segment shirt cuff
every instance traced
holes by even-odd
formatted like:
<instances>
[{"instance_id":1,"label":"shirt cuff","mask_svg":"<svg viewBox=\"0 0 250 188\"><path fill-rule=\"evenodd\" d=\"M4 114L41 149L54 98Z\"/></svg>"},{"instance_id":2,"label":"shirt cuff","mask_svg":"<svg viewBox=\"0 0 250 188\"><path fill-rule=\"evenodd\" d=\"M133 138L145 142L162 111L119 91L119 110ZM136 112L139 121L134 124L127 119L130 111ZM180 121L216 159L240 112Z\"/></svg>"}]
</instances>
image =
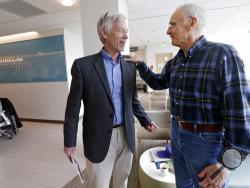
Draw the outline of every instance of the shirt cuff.
<instances>
[{"instance_id":1,"label":"shirt cuff","mask_svg":"<svg viewBox=\"0 0 250 188\"><path fill-rule=\"evenodd\" d=\"M137 70L140 72L142 71L147 67L144 61L139 61L136 65Z\"/></svg>"}]
</instances>

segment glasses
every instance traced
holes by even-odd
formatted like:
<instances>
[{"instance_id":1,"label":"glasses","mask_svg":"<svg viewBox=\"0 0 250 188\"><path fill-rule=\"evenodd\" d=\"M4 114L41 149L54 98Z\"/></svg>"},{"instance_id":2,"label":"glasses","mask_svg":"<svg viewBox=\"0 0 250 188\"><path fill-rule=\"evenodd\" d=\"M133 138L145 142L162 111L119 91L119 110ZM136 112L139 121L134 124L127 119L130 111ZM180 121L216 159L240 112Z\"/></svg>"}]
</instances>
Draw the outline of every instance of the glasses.
<instances>
[{"instance_id":1,"label":"glasses","mask_svg":"<svg viewBox=\"0 0 250 188\"><path fill-rule=\"evenodd\" d=\"M192 18L192 16L188 16L186 17L184 22L185 22L190 19Z\"/></svg>"},{"instance_id":2,"label":"glasses","mask_svg":"<svg viewBox=\"0 0 250 188\"><path fill-rule=\"evenodd\" d=\"M106 12L103 18L103 20L106 20L107 17L109 17L109 12Z\"/></svg>"},{"instance_id":3,"label":"glasses","mask_svg":"<svg viewBox=\"0 0 250 188\"><path fill-rule=\"evenodd\" d=\"M125 36L123 35L128 35L128 29L122 28L121 28L116 31L114 32L117 33L120 35ZM109 12L106 12L102 18L100 25L101 25L108 20L111 19Z\"/></svg>"},{"instance_id":4,"label":"glasses","mask_svg":"<svg viewBox=\"0 0 250 188\"><path fill-rule=\"evenodd\" d=\"M108 16L109 12L106 12L106 13L103 18L104 19Z\"/></svg>"},{"instance_id":5,"label":"glasses","mask_svg":"<svg viewBox=\"0 0 250 188\"><path fill-rule=\"evenodd\" d=\"M128 35L128 29L120 28L117 32L121 35Z\"/></svg>"},{"instance_id":6,"label":"glasses","mask_svg":"<svg viewBox=\"0 0 250 188\"><path fill-rule=\"evenodd\" d=\"M109 17L109 12L106 12L104 16L102 17L100 21L100 25L101 25L108 20L110 16Z\"/></svg>"},{"instance_id":7,"label":"glasses","mask_svg":"<svg viewBox=\"0 0 250 188\"><path fill-rule=\"evenodd\" d=\"M177 22L170 22L168 26L169 29L171 29L177 25ZM192 18L192 16L189 16L185 17L185 18L183 22L184 23L190 19Z\"/></svg>"}]
</instances>

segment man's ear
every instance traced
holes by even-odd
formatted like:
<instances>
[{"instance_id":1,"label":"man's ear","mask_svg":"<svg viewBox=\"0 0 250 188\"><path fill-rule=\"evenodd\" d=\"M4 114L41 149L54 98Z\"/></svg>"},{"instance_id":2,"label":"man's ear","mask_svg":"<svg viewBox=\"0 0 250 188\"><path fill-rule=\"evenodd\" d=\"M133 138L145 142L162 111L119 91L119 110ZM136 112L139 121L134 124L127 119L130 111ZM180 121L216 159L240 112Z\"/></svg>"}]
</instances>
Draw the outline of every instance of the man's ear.
<instances>
[{"instance_id":1,"label":"man's ear","mask_svg":"<svg viewBox=\"0 0 250 188\"><path fill-rule=\"evenodd\" d=\"M107 31L106 33L103 29L101 32L103 39L106 39L107 37Z\"/></svg>"},{"instance_id":2,"label":"man's ear","mask_svg":"<svg viewBox=\"0 0 250 188\"><path fill-rule=\"evenodd\" d=\"M196 24L197 26L197 18L195 17L190 17L189 20L188 24L189 22L189 28L194 27Z\"/></svg>"}]
</instances>

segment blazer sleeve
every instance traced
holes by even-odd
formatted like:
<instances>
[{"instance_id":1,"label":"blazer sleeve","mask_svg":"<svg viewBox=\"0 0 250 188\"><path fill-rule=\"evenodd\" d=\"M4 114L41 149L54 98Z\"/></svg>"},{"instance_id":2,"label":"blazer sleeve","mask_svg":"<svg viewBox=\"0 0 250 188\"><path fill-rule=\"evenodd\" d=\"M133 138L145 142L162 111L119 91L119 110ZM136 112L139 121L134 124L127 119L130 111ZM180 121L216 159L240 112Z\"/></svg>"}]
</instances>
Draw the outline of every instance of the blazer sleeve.
<instances>
[{"instance_id":1,"label":"blazer sleeve","mask_svg":"<svg viewBox=\"0 0 250 188\"><path fill-rule=\"evenodd\" d=\"M169 60L165 65L160 74L156 74L152 71L150 69L144 62L142 62L137 65L136 64L137 69L139 72L141 77L151 88L155 90L159 90L168 89L170 84L170 74L172 67L172 60Z\"/></svg>"},{"instance_id":2,"label":"blazer sleeve","mask_svg":"<svg viewBox=\"0 0 250 188\"><path fill-rule=\"evenodd\" d=\"M139 100L138 101L138 97L136 85L136 81L134 81L133 93L132 106L134 115L136 116L139 121L141 125L141 126L145 127L151 123L152 122L151 120L143 108ZM135 71L135 75L134 75L136 79L136 69Z\"/></svg>"},{"instance_id":3,"label":"blazer sleeve","mask_svg":"<svg viewBox=\"0 0 250 188\"><path fill-rule=\"evenodd\" d=\"M74 63L71 70L72 78L70 90L68 97L67 102L65 113L64 130L64 146L67 147L72 147L76 146L77 134L78 127L79 115L81 104L82 93L83 87L83 81L80 69L78 63L79 63L76 59Z\"/></svg>"}]
</instances>

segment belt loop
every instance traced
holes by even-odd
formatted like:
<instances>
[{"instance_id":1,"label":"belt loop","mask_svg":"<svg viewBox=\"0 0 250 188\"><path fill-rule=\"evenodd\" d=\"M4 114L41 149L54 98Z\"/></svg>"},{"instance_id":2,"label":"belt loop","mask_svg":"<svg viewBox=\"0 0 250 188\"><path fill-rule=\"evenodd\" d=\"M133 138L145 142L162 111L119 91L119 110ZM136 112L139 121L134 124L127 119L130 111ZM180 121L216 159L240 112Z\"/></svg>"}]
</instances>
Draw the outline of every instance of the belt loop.
<instances>
[{"instance_id":1,"label":"belt loop","mask_svg":"<svg viewBox=\"0 0 250 188\"><path fill-rule=\"evenodd\" d=\"M176 116L175 118L178 123L178 124L181 128L181 121L179 116Z\"/></svg>"},{"instance_id":2,"label":"belt loop","mask_svg":"<svg viewBox=\"0 0 250 188\"><path fill-rule=\"evenodd\" d=\"M196 132L198 132L197 128L197 124L194 124L194 132L198 133Z\"/></svg>"}]
</instances>

